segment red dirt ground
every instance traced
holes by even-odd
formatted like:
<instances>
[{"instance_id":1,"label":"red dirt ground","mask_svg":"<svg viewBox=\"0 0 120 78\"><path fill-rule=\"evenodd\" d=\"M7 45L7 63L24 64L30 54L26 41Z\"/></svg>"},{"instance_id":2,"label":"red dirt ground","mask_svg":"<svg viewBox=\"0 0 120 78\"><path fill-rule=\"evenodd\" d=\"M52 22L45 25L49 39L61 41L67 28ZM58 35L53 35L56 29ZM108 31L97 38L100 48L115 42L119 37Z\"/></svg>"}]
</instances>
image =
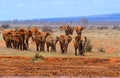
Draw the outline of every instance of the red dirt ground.
<instances>
[{"instance_id":1,"label":"red dirt ground","mask_svg":"<svg viewBox=\"0 0 120 78\"><path fill-rule=\"evenodd\" d=\"M32 62L32 58L30 57L11 56L0 56L0 76L45 76L49 77L56 76L75 76L73 77L77 76L92 77L119 77L120 75L120 58L102 59L98 58L94 58L78 57L46 57L42 60L41 61L36 63Z\"/></svg>"},{"instance_id":2,"label":"red dirt ground","mask_svg":"<svg viewBox=\"0 0 120 78\"><path fill-rule=\"evenodd\" d=\"M77 78L86 77L118 77L120 78L120 58L112 58L108 59L100 58L89 58L80 56L76 57L46 57L42 60L39 62L35 63L32 61L32 57L13 56L2 56L1 54L0 59L0 77L3 76L5 78L8 76L19 76L17 77L26 76L24 77L28 76L33 77L37 76L42 78L45 77L59 77L64 76L65 78L68 77L73 77ZM93 40L93 47L100 47L102 43L100 42L104 42L109 43L111 44L106 44L104 45L106 52L110 53L119 52L115 45L119 45L120 43L120 41L108 40ZM0 40L0 47L5 47L5 42L2 40ZM74 45L72 41L70 44L70 47L74 47ZM34 43L30 43L33 44L29 46L35 47L35 45Z\"/></svg>"}]
</instances>

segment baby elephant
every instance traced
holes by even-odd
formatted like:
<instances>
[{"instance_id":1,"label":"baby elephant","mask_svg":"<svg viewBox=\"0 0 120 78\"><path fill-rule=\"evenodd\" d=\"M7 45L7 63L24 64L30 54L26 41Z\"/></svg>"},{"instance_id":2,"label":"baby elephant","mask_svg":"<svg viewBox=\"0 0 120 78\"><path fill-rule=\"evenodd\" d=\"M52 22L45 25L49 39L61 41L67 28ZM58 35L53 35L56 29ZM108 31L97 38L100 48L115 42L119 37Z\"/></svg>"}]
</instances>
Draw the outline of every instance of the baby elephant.
<instances>
[{"instance_id":1,"label":"baby elephant","mask_svg":"<svg viewBox=\"0 0 120 78\"><path fill-rule=\"evenodd\" d=\"M76 36L75 38L74 45L75 51L75 55L77 55L77 49L79 51L79 55L83 55L84 57L85 53L85 48L87 40L87 39L86 35L83 39L81 36Z\"/></svg>"},{"instance_id":2,"label":"baby elephant","mask_svg":"<svg viewBox=\"0 0 120 78\"><path fill-rule=\"evenodd\" d=\"M51 52L56 52L56 43L58 42L59 38L56 36L57 37L49 36L46 38L46 43L48 53L49 51L49 47L51 47Z\"/></svg>"}]
</instances>

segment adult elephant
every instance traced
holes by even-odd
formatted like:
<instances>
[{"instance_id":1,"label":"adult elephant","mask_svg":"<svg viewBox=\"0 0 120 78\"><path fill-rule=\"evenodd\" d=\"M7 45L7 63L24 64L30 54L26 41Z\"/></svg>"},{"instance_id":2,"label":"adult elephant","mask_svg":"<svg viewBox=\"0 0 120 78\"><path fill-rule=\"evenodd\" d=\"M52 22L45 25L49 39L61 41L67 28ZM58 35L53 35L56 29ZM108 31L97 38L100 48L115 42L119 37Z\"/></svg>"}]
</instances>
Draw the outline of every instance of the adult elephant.
<instances>
[{"instance_id":1,"label":"adult elephant","mask_svg":"<svg viewBox=\"0 0 120 78\"><path fill-rule=\"evenodd\" d=\"M84 27L82 26L76 26L75 28L76 34L77 32L77 35L81 36L82 34L83 29L84 31Z\"/></svg>"},{"instance_id":2,"label":"adult elephant","mask_svg":"<svg viewBox=\"0 0 120 78\"><path fill-rule=\"evenodd\" d=\"M60 30L64 30L65 31L65 35L73 35L74 27L73 27L69 25L62 25L64 26L60 26Z\"/></svg>"},{"instance_id":3,"label":"adult elephant","mask_svg":"<svg viewBox=\"0 0 120 78\"><path fill-rule=\"evenodd\" d=\"M3 29L2 35L5 42L6 43L6 47L9 48L13 48L13 34L14 30L10 30L6 29L4 31Z\"/></svg>"},{"instance_id":4,"label":"adult elephant","mask_svg":"<svg viewBox=\"0 0 120 78\"><path fill-rule=\"evenodd\" d=\"M30 37L32 37L32 31L30 29L22 28L17 30L17 35L18 33L20 37L21 35L22 43L21 41L22 45L22 50L27 50L28 48L28 42Z\"/></svg>"},{"instance_id":5,"label":"adult elephant","mask_svg":"<svg viewBox=\"0 0 120 78\"><path fill-rule=\"evenodd\" d=\"M46 43L48 53L49 51L49 47L51 47L51 52L56 52L56 43L58 42L59 38L56 36L48 36L46 39Z\"/></svg>"},{"instance_id":6,"label":"adult elephant","mask_svg":"<svg viewBox=\"0 0 120 78\"><path fill-rule=\"evenodd\" d=\"M75 38L74 45L75 51L75 55L77 55L77 49L79 53L79 55L83 55L84 57L85 53L85 49L87 40L87 37L85 35L84 38L81 36L76 36Z\"/></svg>"},{"instance_id":7,"label":"adult elephant","mask_svg":"<svg viewBox=\"0 0 120 78\"><path fill-rule=\"evenodd\" d=\"M26 49L25 46L25 42L24 44L25 38L25 30L27 29L23 28L21 28L17 30L17 34L21 37L22 41L21 40L22 45L22 49L20 50L25 50Z\"/></svg>"},{"instance_id":8,"label":"adult elephant","mask_svg":"<svg viewBox=\"0 0 120 78\"><path fill-rule=\"evenodd\" d=\"M67 54L68 44L71 42L72 38L72 37L68 35L69 36L64 35L60 35L59 40L59 42L61 50L62 55L63 53Z\"/></svg>"},{"instance_id":9,"label":"adult elephant","mask_svg":"<svg viewBox=\"0 0 120 78\"><path fill-rule=\"evenodd\" d=\"M34 35L34 40L36 44L36 50L39 51L40 51L40 45L42 41L42 37L40 32L36 32Z\"/></svg>"},{"instance_id":10,"label":"adult elephant","mask_svg":"<svg viewBox=\"0 0 120 78\"><path fill-rule=\"evenodd\" d=\"M23 46L22 39L23 39L19 33L17 32L15 32L13 36L14 46L15 49L23 50Z\"/></svg>"},{"instance_id":11,"label":"adult elephant","mask_svg":"<svg viewBox=\"0 0 120 78\"><path fill-rule=\"evenodd\" d=\"M43 51L44 53L45 49L45 42L47 37L51 35L49 32L40 32L42 39L40 45L40 51Z\"/></svg>"},{"instance_id":12,"label":"adult elephant","mask_svg":"<svg viewBox=\"0 0 120 78\"><path fill-rule=\"evenodd\" d=\"M34 35L34 40L36 43L36 47L37 51L45 51L44 47L45 49L45 41L48 35L49 37L50 33L48 32L36 32Z\"/></svg>"}]
</instances>

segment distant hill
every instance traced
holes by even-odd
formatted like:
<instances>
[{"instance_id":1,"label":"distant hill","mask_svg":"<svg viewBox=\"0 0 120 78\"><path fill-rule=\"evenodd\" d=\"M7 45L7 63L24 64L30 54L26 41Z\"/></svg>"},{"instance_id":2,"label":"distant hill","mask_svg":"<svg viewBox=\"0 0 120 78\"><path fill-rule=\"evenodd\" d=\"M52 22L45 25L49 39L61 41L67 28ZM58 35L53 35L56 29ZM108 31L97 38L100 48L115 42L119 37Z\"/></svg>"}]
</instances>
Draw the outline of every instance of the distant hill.
<instances>
[{"instance_id":1,"label":"distant hill","mask_svg":"<svg viewBox=\"0 0 120 78\"><path fill-rule=\"evenodd\" d=\"M106 14L98 15L84 16L69 17L65 17L51 18L43 18L35 19L23 20L19 20L5 21L0 21L0 25L1 24L7 23L16 25L20 24L23 25L21 24L31 25L32 24L37 25L50 24L48 25L53 24L57 25L60 24L65 24L69 23L76 24L82 24L81 19L85 18L86 19L89 21L89 24L111 24L109 25L113 24L116 25L114 24L119 25L120 25L120 13L115 13L113 14Z\"/></svg>"},{"instance_id":2,"label":"distant hill","mask_svg":"<svg viewBox=\"0 0 120 78\"><path fill-rule=\"evenodd\" d=\"M41 19L34 19L34 21L42 21L40 20L44 21L42 20L51 22L54 21L52 22L63 21L78 21L83 18L87 18L89 22L90 21L120 21L120 13L115 13L117 14L107 14L97 15L85 16L71 17L55 18L51 18Z\"/></svg>"}]
</instances>

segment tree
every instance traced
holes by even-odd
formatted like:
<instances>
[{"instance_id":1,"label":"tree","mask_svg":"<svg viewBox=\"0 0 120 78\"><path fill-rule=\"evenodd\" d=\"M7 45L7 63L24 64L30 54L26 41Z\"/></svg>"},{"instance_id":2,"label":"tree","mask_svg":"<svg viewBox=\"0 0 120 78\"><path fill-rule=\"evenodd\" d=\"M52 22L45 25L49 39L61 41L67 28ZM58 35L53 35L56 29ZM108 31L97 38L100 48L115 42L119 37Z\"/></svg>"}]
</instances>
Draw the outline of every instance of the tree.
<instances>
[{"instance_id":1,"label":"tree","mask_svg":"<svg viewBox=\"0 0 120 78\"><path fill-rule=\"evenodd\" d=\"M88 24L88 19L86 18L81 18L81 23L84 25Z\"/></svg>"},{"instance_id":2,"label":"tree","mask_svg":"<svg viewBox=\"0 0 120 78\"><path fill-rule=\"evenodd\" d=\"M12 27L8 24L3 24L2 23L1 28L9 28Z\"/></svg>"}]
</instances>

